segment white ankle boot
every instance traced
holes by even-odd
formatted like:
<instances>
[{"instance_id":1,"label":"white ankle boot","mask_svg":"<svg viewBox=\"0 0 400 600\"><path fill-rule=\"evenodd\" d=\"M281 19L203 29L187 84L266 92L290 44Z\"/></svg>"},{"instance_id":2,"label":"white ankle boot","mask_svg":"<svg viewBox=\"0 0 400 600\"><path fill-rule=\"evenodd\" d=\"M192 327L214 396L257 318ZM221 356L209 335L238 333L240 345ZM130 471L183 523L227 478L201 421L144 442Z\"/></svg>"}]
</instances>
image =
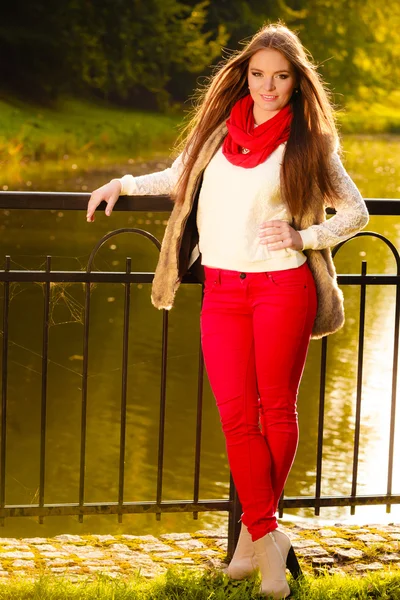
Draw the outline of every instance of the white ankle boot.
<instances>
[{"instance_id":1,"label":"white ankle boot","mask_svg":"<svg viewBox=\"0 0 400 600\"><path fill-rule=\"evenodd\" d=\"M277 529L256 540L253 544L257 560L262 577L262 581L259 593L267 596L270 595L276 600L280 600L287 597L290 593L290 589L286 579L286 562L288 553L291 546L291 542L288 536Z\"/></svg>"},{"instance_id":2,"label":"white ankle boot","mask_svg":"<svg viewBox=\"0 0 400 600\"><path fill-rule=\"evenodd\" d=\"M242 579L252 574L257 567L258 567L255 555L255 551L251 536L246 526L245 526L242 521L240 533L235 551L228 567L225 572L231 579Z\"/></svg>"}]
</instances>

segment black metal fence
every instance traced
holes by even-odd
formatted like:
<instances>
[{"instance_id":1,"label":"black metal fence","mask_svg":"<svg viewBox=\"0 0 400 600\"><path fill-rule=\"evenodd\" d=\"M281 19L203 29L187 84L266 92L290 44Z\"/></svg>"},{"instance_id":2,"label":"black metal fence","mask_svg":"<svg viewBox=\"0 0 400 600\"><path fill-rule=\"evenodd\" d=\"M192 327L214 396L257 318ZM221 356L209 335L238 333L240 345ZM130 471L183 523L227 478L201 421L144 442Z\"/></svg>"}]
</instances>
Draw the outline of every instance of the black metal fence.
<instances>
[{"instance_id":1,"label":"black metal fence","mask_svg":"<svg viewBox=\"0 0 400 600\"><path fill-rule=\"evenodd\" d=\"M122 228L109 233L97 243L90 256L85 271L52 271L51 256L47 256L45 270L10 270L10 256L5 257L4 269L0 271L0 278L3 288L0 473L0 522L3 526L5 518L16 516L37 516L42 524L44 517L74 515L82 522L84 515L101 514L116 514L121 522L123 514L138 513L154 513L159 521L162 513L173 512L191 512L195 520L201 511L225 511L229 512L228 557L232 555L240 530L241 507L231 476L229 499L201 500L199 494L202 423L202 408L204 365L199 339L199 349L194 478L192 498L184 501L163 501L163 470L168 332L168 311L163 309L162 332L157 483L155 500L145 502L128 502L124 494L124 478L129 326L130 286L134 283L152 283L154 272L131 272L131 258L126 258L125 272L92 271L92 264L96 254L103 244L112 237L127 232L145 236L160 250L161 244L151 233L136 228ZM367 263L363 261L360 275L338 274L339 285L360 285L360 307L355 427L351 495L321 497L322 461L324 426L325 390L328 337L323 338L321 345L319 412L315 496L285 497L283 493L279 505L280 518L285 509L312 507L318 516L321 507L336 506L350 506L352 515L356 505L385 504L389 513L391 505L400 503L400 494L392 494L396 410L396 400L400 302L400 256L394 244L378 233L363 231L357 236L375 236L387 244L394 256L397 268L396 275L367 275ZM85 289L81 416L79 493L76 503L45 504L45 480L48 346L50 287L51 282L84 283ZM44 296L42 334L42 357L39 498L38 504L20 505L6 505L7 370L9 335L10 282L44 282ZM90 315L90 287L92 283L123 283L125 287L122 368L122 392L121 397L118 502L85 503L85 467L87 412L88 346ZM367 285L395 285L396 289L393 366L387 487L385 495L357 495L357 480L361 417L362 383L365 324L365 297ZM90 193L0 192L0 209L86 210ZM172 204L167 196L120 197L114 211L171 211ZM400 215L400 200L366 199L370 215ZM200 284L192 274L183 278L182 284ZM337 252L344 242L334 249L333 257ZM103 202L97 210L105 208Z\"/></svg>"}]
</instances>

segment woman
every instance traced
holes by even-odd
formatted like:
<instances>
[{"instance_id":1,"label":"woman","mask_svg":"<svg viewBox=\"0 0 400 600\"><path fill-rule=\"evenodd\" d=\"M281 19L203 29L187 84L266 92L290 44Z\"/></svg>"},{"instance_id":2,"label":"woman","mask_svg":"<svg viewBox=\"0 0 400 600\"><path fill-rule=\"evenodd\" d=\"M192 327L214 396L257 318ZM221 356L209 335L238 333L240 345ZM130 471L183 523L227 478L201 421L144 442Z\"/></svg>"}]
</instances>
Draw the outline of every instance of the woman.
<instances>
[{"instance_id":1,"label":"woman","mask_svg":"<svg viewBox=\"0 0 400 600\"><path fill-rule=\"evenodd\" d=\"M204 91L188 127L183 151L169 168L161 172L137 177L125 175L92 192L86 220L93 221L95 208L105 199L109 216L120 194L170 194L175 203L166 229L153 282L151 300L158 309L170 309L181 280L189 268L205 285L200 319L202 346L207 372L217 404L225 437L229 464L243 509L240 537L227 573L233 578L243 578L259 567L262 579L260 593L283 599L290 594L285 568L291 542L279 528L275 515L278 502L294 459L298 442L297 395L310 340L337 331L344 323L343 296L337 285L330 247L354 235L368 223L368 212L360 193L342 165L332 107L322 81L296 34L281 24L263 26L245 47L221 63ZM326 221L325 206L334 206L337 215Z\"/></svg>"}]
</instances>

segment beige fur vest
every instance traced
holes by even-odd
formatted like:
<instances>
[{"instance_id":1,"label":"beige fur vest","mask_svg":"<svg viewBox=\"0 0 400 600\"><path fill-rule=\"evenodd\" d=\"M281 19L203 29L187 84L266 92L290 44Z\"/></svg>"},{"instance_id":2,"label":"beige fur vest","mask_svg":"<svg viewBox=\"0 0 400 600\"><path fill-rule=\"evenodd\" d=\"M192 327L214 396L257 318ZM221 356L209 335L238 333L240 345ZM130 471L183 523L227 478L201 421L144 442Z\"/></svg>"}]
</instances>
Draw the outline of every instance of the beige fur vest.
<instances>
[{"instance_id":1,"label":"beige fur vest","mask_svg":"<svg viewBox=\"0 0 400 600\"><path fill-rule=\"evenodd\" d=\"M179 206L175 204L167 224L153 281L151 295L152 304L159 309L172 309L175 294L184 275L189 272L194 274L200 282L204 282L204 269L201 263L201 253L188 272L189 257L199 238L196 223L197 204L203 171L221 144L227 133L226 125L224 121L209 137L198 156L191 172L183 204ZM311 338L317 339L335 332L344 325L343 293L337 285L335 268L333 263L330 248L320 250L303 250L316 284L318 300L318 307ZM316 197L312 207L299 219L294 219L291 225L298 230L305 229L312 225L321 223L326 217L323 202Z\"/></svg>"}]
</instances>

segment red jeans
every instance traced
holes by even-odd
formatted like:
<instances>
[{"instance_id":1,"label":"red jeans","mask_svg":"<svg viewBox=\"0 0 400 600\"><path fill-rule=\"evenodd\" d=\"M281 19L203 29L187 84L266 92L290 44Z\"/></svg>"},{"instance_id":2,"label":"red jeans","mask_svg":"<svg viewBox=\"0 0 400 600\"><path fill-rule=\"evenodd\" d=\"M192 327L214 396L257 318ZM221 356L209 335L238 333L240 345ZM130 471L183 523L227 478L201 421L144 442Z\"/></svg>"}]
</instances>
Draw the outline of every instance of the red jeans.
<instances>
[{"instance_id":1,"label":"red jeans","mask_svg":"<svg viewBox=\"0 0 400 600\"><path fill-rule=\"evenodd\" d=\"M314 279L306 261L301 267L277 271L250 273L244 273L205 266L204 296L200 317L202 347L206 369L219 412L226 443L227 454L232 476L243 508L242 521L248 528L254 541L277 527L275 512L296 453L298 441L298 426L296 404L298 390L304 367L317 306L317 297Z\"/></svg>"}]
</instances>

